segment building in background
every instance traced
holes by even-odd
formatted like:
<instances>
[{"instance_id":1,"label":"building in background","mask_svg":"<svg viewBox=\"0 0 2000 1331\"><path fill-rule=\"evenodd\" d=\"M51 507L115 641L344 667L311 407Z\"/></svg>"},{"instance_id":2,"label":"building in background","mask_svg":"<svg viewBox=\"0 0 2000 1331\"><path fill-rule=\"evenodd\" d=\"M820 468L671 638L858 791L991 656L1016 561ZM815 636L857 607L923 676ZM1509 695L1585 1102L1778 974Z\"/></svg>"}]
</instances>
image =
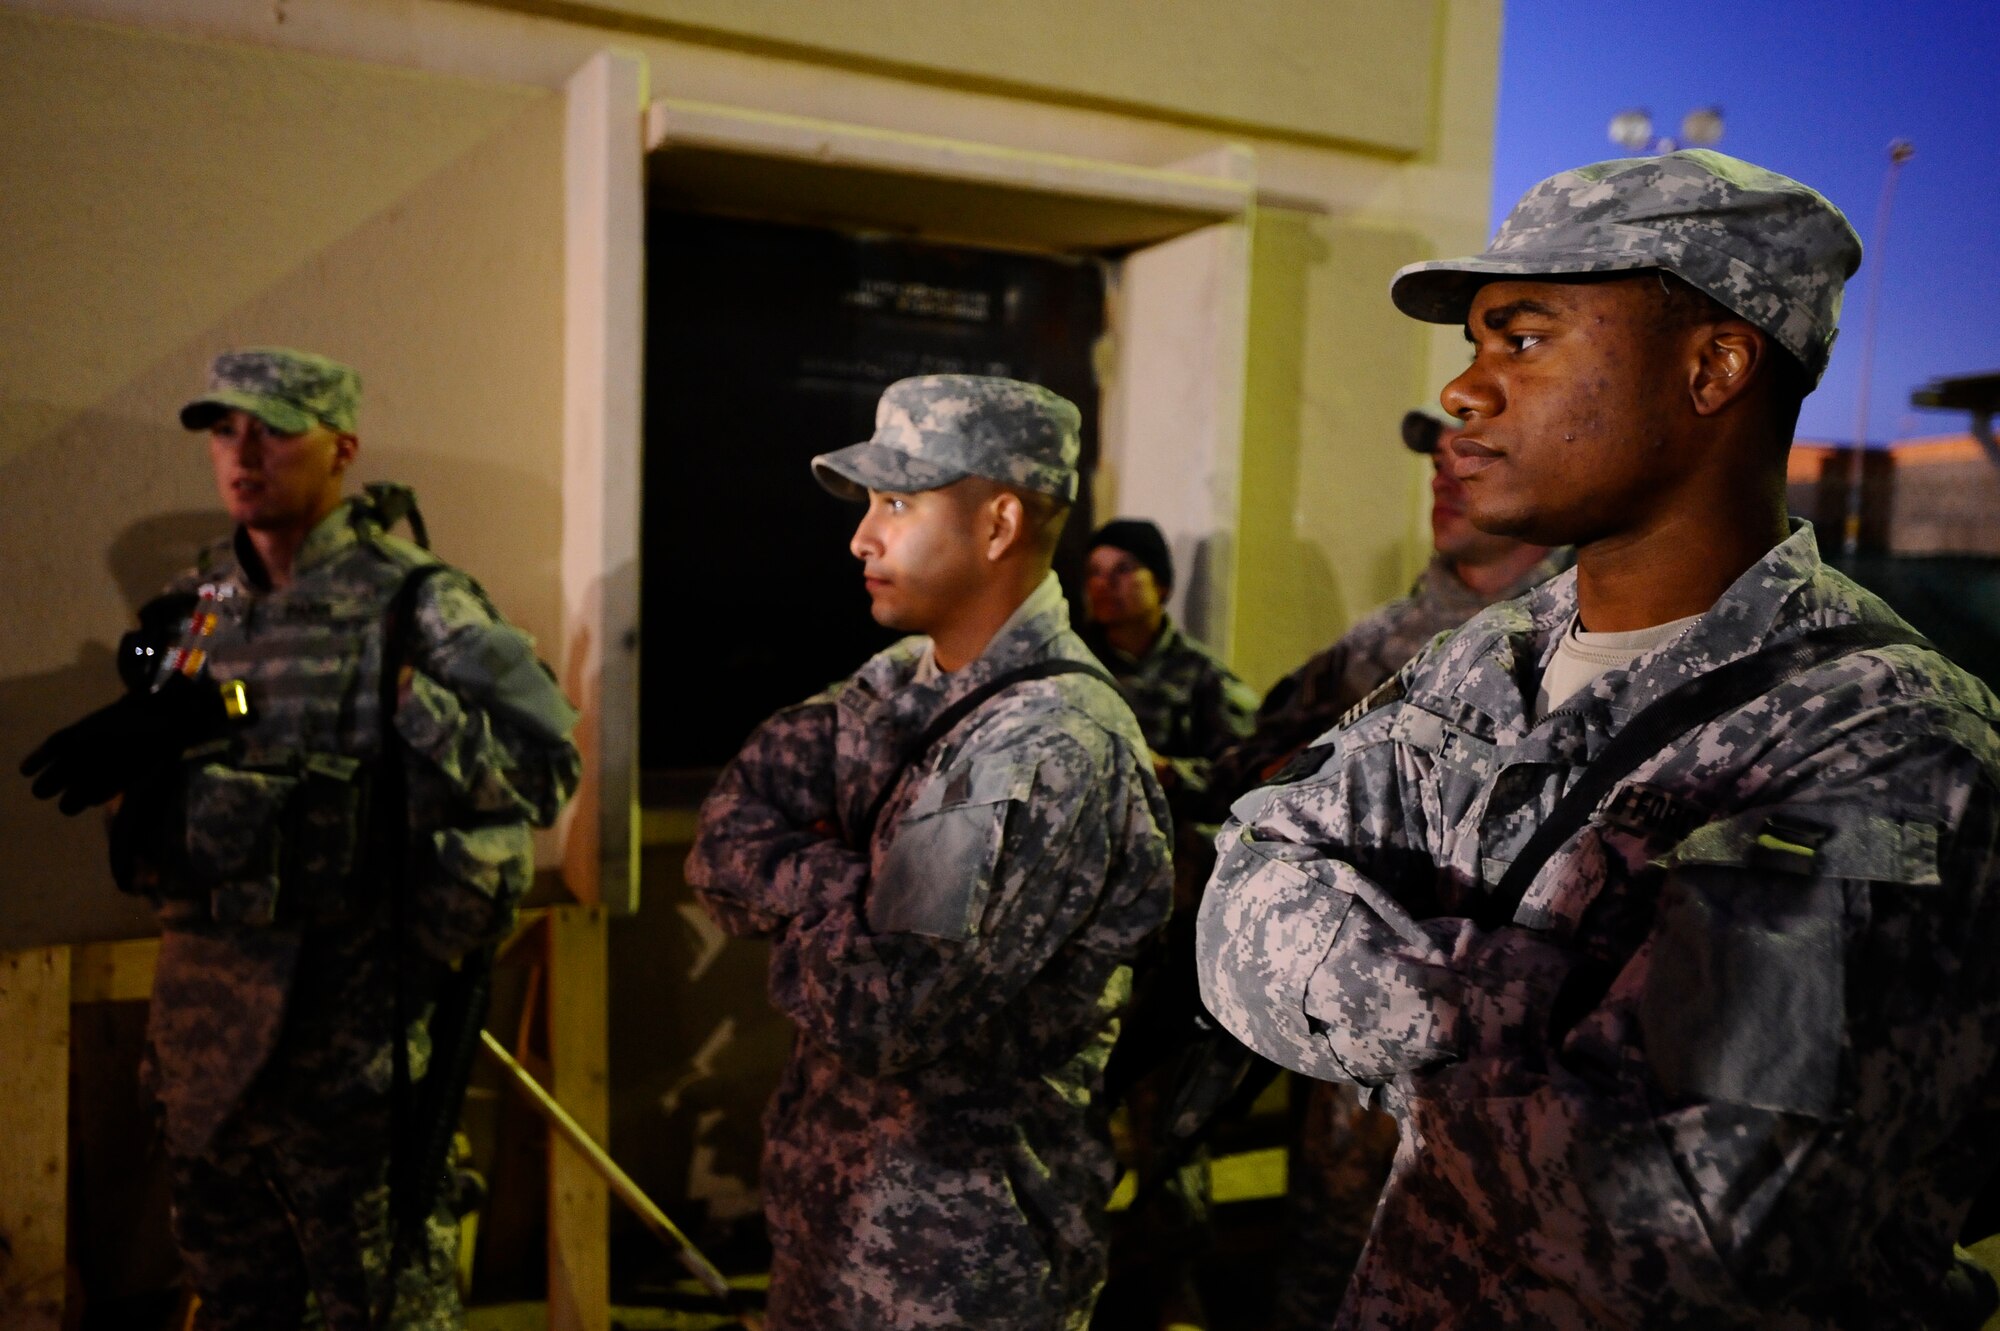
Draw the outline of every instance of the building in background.
<instances>
[{"instance_id":1,"label":"building in background","mask_svg":"<svg viewBox=\"0 0 2000 1331\"><path fill-rule=\"evenodd\" d=\"M1891 441L1862 451L1859 505L1849 503L1855 472L1852 447L1813 440L1798 440L1789 459L1788 502L1792 513L1813 520L1822 550L1830 562L1876 593L1956 661L2000 691L2000 516L2000 465L1975 434L1917 436ZM1851 507L1856 517L1856 549L1846 552L1841 539Z\"/></svg>"},{"instance_id":2,"label":"building in background","mask_svg":"<svg viewBox=\"0 0 2000 1331\"><path fill-rule=\"evenodd\" d=\"M1874 553L1909 556L1946 554L2000 556L2000 468L1971 434L1942 434L1901 438L1866 450L1863 461L1862 547ZM1848 444L1804 439L1795 442L1789 463L1788 492L1791 511L1814 520L1823 549L1838 554L1851 481L1852 451Z\"/></svg>"}]
</instances>

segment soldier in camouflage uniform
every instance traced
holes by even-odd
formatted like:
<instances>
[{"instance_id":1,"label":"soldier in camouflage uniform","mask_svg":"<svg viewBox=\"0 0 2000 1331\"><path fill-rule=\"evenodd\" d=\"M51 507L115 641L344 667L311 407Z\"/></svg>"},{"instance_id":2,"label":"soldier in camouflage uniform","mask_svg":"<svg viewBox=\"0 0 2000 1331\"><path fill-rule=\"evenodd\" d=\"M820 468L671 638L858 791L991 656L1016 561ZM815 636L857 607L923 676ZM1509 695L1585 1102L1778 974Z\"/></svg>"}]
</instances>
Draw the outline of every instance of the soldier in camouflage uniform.
<instances>
[{"instance_id":1,"label":"soldier in camouflage uniform","mask_svg":"<svg viewBox=\"0 0 2000 1331\"><path fill-rule=\"evenodd\" d=\"M1160 527L1148 520L1115 519L1089 537L1084 588L1088 620L1080 636L1117 681L1152 751L1153 767L1165 789L1175 826L1175 913L1157 948L1139 967L1133 1008L1108 1074L1108 1090L1127 1110L1120 1160L1146 1179L1162 1167L1162 1122L1174 1088L1157 1072L1139 1079L1134 1066L1155 1067L1178 1053L1199 1003L1192 975L1193 911L1210 857L1206 845L1216 829L1198 824L1213 758L1248 734L1258 697L1218 659L1180 629L1164 606L1175 584L1172 555ZM1112 1219L1110 1275L1093 1327L1192 1325L1205 1320L1192 1278L1192 1258L1209 1243L1206 1157L1189 1160L1169 1174L1167 1184Z\"/></svg>"},{"instance_id":2,"label":"soldier in camouflage uniform","mask_svg":"<svg viewBox=\"0 0 2000 1331\"><path fill-rule=\"evenodd\" d=\"M1084 591L1090 619L1081 637L1117 681L1153 753L1153 762L1178 819L1183 808L1193 808L1207 788L1211 761L1250 733L1257 695L1203 645L1184 634L1163 605L1174 585L1172 558L1160 528L1145 520L1119 519L1106 524L1090 537Z\"/></svg>"},{"instance_id":3,"label":"soldier in camouflage uniform","mask_svg":"<svg viewBox=\"0 0 2000 1331\"><path fill-rule=\"evenodd\" d=\"M1355 623L1338 640L1272 687L1256 715L1251 735L1222 755L1212 769L1206 821L1220 823L1233 799L1268 780L1295 754L1334 726L1340 716L1439 634L1456 628L1487 605L1518 596L1566 567L1570 553L1480 531L1466 519L1464 487L1447 467L1450 440L1458 431L1422 411L1405 416L1403 435L1406 446L1431 458L1433 558L1408 592Z\"/></svg>"},{"instance_id":4,"label":"soldier in camouflage uniform","mask_svg":"<svg viewBox=\"0 0 2000 1331\"><path fill-rule=\"evenodd\" d=\"M147 1080L160 1101L172 1189L172 1229L200 1303L200 1328L299 1327L311 1306L330 1329L457 1327L456 1225L442 1210L407 1261L387 1323L380 1320L391 1246L388 1182L399 1007L407 1021L407 1077L421 1086L429 1051L424 1008L451 964L507 931L534 869L530 825L549 825L580 775L571 710L523 634L509 626L471 579L385 529L410 499L394 486L342 500L342 476L354 458L358 376L319 355L257 348L218 357L208 391L181 411L184 426L208 433L218 489L238 529L169 590L176 626L145 655L131 695L52 738L29 762L39 796L61 795L66 812L122 792L113 832L121 884L155 900L162 933L149 1028ZM399 589L420 572L399 631L387 623Z\"/></svg>"},{"instance_id":5,"label":"soldier in camouflage uniform","mask_svg":"<svg viewBox=\"0 0 2000 1331\"><path fill-rule=\"evenodd\" d=\"M766 1115L763 1196L774 1248L769 1315L773 1329L965 1327L1046 1331L1084 1327L1104 1274L1104 1214L1113 1172L1100 1085L1137 951L1169 913L1169 818L1137 724L1109 681L1072 673L1015 683L985 700L923 754L910 751L939 714L984 685L1029 664L1090 661L1048 563L1076 482L1079 416L1072 404L1034 385L967 375L900 380L882 396L873 439L813 460L823 486L869 505L852 542L879 622L915 632L824 693L781 711L753 734L705 803L688 877L724 929L772 938L770 994L797 1026L792 1054Z\"/></svg>"},{"instance_id":6,"label":"soldier in camouflage uniform","mask_svg":"<svg viewBox=\"0 0 2000 1331\"><path fill-rule=\"evenodd\" d=\"M1522 1327L1891 1328L1925 1326L1969 1201L2000 1155L2000 891L2000 755L1992 694L1930 649L1904 642L1822 659L1656 749L1548 857L1523 852L1561 798L1639 711L1683 683L1830 625L1874 625L1884 639L1908 632L1882 602L1821 563L1810 527L1784 519L1784 460L1799 402L1822 373L1860 244L1837 209L1799 183L1713 152L1690 151L1565 171L1528 193L1483 256L1402 269L1392 298L1416 318L1464 323L1476 355L1441 398L1465 426L1452 455L1481 528L1577 549L1577 567L1436 643L1360 706L1300 778L1239 800L1199 921L1203 993L1216 1016L1254 1048L1306 1074L1380 1087L1404 1128L1394 1168L1337 1326L1352 1328Z\"/></svg>"}]
</instances>

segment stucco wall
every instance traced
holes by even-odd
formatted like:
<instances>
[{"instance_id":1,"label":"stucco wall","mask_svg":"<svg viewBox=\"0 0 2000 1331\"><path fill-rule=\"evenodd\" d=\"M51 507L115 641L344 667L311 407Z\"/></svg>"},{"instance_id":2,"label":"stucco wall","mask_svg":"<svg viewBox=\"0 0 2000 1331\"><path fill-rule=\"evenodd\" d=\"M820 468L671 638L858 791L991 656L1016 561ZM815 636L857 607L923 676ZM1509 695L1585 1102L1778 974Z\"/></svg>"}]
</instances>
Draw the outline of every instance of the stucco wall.
<instances>
[{"instance_id":1,"label":"stucco wall","mask_svg":"<svg viewBox=\"0 0 2000 1331\"><path fill-rule=\"evenodd\" d=\"M905 0L633 0L486 0L498 9L591 17L624 29L774 52L1082 104L1101 104L1257 132L1339 142L1399 156L1416 155L1430 137L1442 3L1437 0L1148 0L1142 8L1109 0L936 0L924 4Z\"/></svg>"},{"instance_id":2,"label":"stucco wall","mask_svg":"<svg viewBox=\"0 0 2000 1331\"><path fill-rule=\"evenodd\" d=\"M555 653L558 644L561 441L562 101L551 92L0 12L0 288L9 304L0 344L0 614L17 628L0 643L0 753L9 768L48 729L117 694L109 653L137 607L204 542L226 533L201 443L178 428L175 409L201 386L209 357L232 344L271 343L312 347L356 364L364 378L357 482L392 477L417 486L438 551L476 572L505 610ZM0 792L0 945L131 933L144 916L108 891L98 818L61 819L10 777Z\"/></svg>"},{"instance_id":3,"label":"stucco wall","mask_svg":"<svg viewBox=\"0 0 2000 1331\"><path fill-rule=\"evenodd\" d=\"M1232 607L1231 662L1244 678L1262 690L1329 644L1329 626L1344 626L1407 588L1411 548L1407 496L1418 468L1398 443L1400 417L1423 397L1425 333L1391 306L1384 293L1390 276L1403 264L1425 256L1423 240L1408 229L1264 208L1254 217L1245 453L1240 484L1237 550L1241 570Z\"/></svg>"}]
</instances>

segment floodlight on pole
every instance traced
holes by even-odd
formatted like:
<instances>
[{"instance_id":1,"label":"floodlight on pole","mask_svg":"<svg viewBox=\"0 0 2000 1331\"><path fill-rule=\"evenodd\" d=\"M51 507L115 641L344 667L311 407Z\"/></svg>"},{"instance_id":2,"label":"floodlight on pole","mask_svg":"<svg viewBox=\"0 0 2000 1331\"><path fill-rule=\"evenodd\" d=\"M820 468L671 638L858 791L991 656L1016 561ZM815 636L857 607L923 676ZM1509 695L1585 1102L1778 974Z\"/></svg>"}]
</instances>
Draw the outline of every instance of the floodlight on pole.
<instances>
[{"instance_id":1,"label":"floodlight on pole","mask_svg":"<svg viewBox=\"0 0 2000 1331\"><path fill-rule=\"evenodd\" d=\"M1607 128L1608 138L1615 144L1633 153L1665 154L1682 147L1708 147L1721 140L1724 129L1723 111L1719 106L1707 105L1690 110L1682 119L1679 139L1667 136L1656 136L1650 111L1644 108L1627 108L1613 116Z\"/></svg>"},{"instance_id":2,"label":"floodlight on pole","mask_svg":"<svg viewBox=\"0 0 2000 1331\"><path fill-rule=\"evenodd\" d=\"M1721 140L1724 126L1722 108L1711 105L1696 108L1687 113L1682 122L1681 131L1681 144L1691 147L1707 147Z\"/></svg>"},{"instance_id":3,"label":"floodlight on pole","mask_svg":"<svg viewBox=\"0 0 2000 1331\"><path fill-rule=\"evenodd\" d=\"M1608 127L1608 136L1613 143L1634 152L1643 152L1653 141L1653 124L1649 111L1639 108L1622 110L1612 118Z\"/></svg>"}]
</instances>

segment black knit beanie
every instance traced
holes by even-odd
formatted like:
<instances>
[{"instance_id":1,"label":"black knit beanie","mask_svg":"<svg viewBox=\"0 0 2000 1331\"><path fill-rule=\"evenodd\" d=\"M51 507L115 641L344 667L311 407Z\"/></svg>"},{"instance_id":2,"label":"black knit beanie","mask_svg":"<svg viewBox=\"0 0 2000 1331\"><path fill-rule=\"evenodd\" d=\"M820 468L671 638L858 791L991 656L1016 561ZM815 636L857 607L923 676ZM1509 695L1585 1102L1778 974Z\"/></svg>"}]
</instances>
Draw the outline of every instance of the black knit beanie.
<instances>
[{"instance_id":1,"label":"black knit beanie","mask_svg":"<svg viewBox=\"0 0 2000 1331\"><path fill-rule=\"evenodd\" d=\"M1159 527L1150 521L1138 519L1117 519L1103 525L1091 537L1088 549L1108 546L1130 554L1152 572L1163 597L1173 586L1172 558L1166 541Z\"/></svg>"}]
</instances>

